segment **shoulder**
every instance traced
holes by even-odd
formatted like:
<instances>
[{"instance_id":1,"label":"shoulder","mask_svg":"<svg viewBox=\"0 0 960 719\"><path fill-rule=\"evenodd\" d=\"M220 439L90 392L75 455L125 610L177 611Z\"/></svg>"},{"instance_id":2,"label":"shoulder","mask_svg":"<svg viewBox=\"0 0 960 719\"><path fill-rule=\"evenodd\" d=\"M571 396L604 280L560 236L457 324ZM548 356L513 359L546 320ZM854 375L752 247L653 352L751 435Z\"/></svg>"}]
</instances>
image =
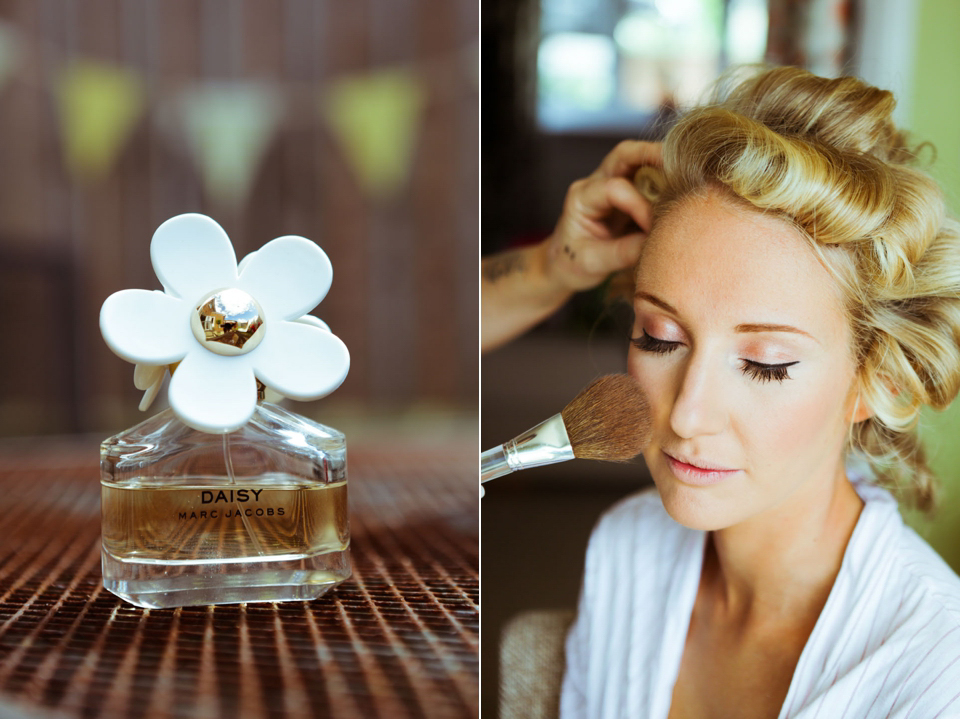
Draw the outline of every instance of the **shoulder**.
<instances>
[{"instance_id":1,"label":"shoulder","mask_svg":"<svg viewBox=\"0 0 960 719\"><path fill-rule=\"evenodd\" d=\"M890 631L928 631L937 633L957 631L950 645L960 658L960 578L926 541L902 521L897 512L888 520L889 544L881 542L887 554L889 568L884 585L884 603L891 619Z\"/></svg>"},{"instance_id":2,"label":"shoulder","mask_svg":"<svg viewBox=\"0 0 960 719\"><path fill-rule=\"evenodd\" d=\"M859 539L854 565L858 565L844 583L833 610L825 610L836 629L823 635L816 652L825 654L815 682L821 689L807 695L815 707L814 696L831 697L855 713L842 716L960 716L960 578L921 537L903 523L894 506L890 511L876 512L870 527Z\"/></svg>"},{"instance_id":3,"label":"shoulder","mask_svg":"<svg viewBox=\"0 0 960 719\"><path fill-rule=\"evenodd\" d=\"M925 675L928 682L939 674L960 692L960 578L932 548L909 527L901 525L895 547L895 558L887 588L886 599L890 613L885 632L885 642L900 649L896 659L905 680L911 673L918 680ZM930 671L937 670L933 676L916 670L924 663Z\"/></svg>"},{"instance_id":4,"label":"shoulder","mask_svg":"<svg viewBox=\"0 0 960 719\"><path fill-rule=\"evenodd\" d=\"M619 501L604 513L593 530L587 549L585 583L587 589L602 587L619 592L632 592L631 583L637 582L649 588L652 584L662 584L684 562L701 558L703 533L680 525L667 513L655 488L651 487Z\"/></svg>"},{"instance_id":5,"label":"shoulder","mask_svg":"<svg viewBox=\"0 0 960 719\"><path fill-rule=\"evenodd\" d=\"M960 627L960 579L951 567L911 528L904 524L899 533L898 550L899 560L898 567L899 581L910 587L929 604L942 609L946 616L952 617Z\"/></svg>"},{"instance_id":6,"label":"shoulder","mask_svg":"<svg viewBox=\"0 0 960 719\"><path fill-rule=\"evenodd\" d=\"M960 716L960 580L950 567L910 527L902 526L894 549L891 573L871 619L873 631L864 635L865 650L861 660L866 686L877 687L876 694L870 697L869 715L897 717L906 716Z\"/></svg>"},{"instance_id":7,"label":"shoulder","mask_svg":"<svg viewBox=\"0 0 960 719\"><path fill-rule=\"evenodd\" d=\"M897 613L906 611L915 616L918 609L934 611L948 621L955 621L960 628L960 577L937 553L934 549L903 521L895 501L886 491L875 487L857 487L865 501L865 506L844 560L855 577L855 584L863 591L871 584L884 595L883 604L889 607L892 603Z\"/></svg>"},{"instance_id":8,"label":"shoulder","mask_svg":"<svg viewBox=\"0 0 960 719\"><path fill-rule=\"evenodd\" d=\"M606 511L596 525L588 545L582 592L577 618L567 640L567 668L563 691L561 716L634 716L627 707L647 706L659 680L661 647L682 645L685 624L698 584L705 533L679 525L668 515L655 488L647 489L621 500Z\"/></svg>"},{"instance_id":9,"label":"shoulder","mask_svg":"<svg viewBox=\"0 0 960 719\"><path fill-rule=\"evenodd\" d=\"M862 552L866 557L861 578L857 583L865 591L869 582L878 580L876 605L878 613L885 619L878 628L890 638L906 635L933 636L949 632L957 632L950 643L951 650L960 658L960 579L952 568L911 528L905 524L894 506L877 512L877 519L872 528L861 540Z\"/></svg>"}]
</instances>

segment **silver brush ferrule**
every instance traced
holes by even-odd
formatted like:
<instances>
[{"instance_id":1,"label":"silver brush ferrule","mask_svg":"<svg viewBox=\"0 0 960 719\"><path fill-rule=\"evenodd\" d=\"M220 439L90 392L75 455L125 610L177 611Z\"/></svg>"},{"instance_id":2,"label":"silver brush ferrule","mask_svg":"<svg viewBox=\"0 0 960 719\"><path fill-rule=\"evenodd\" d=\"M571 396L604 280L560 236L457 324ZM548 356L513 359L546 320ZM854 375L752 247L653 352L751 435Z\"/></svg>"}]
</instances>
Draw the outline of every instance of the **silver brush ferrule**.
<instances>
[{"instance_id":1,"label":"silver brush ferrule","mask_svg":"<svg viewBox=\"0 0 960 719\"><path fill-rule=\"evenodd\" d=\"M512 440L481 454L481 483L521 469L546 465L569 460L575 457L561 414L557 414Z\"/></svg>"}]
</instances>

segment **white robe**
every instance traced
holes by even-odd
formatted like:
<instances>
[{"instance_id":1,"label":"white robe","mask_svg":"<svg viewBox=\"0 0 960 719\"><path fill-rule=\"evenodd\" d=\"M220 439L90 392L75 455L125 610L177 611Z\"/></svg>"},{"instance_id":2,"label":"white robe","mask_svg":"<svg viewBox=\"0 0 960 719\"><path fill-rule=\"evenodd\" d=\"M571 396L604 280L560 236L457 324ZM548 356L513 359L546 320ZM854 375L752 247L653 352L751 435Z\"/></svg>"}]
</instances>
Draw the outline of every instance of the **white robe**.
<instances>
[{"instance_id":1,"label":"white robe","mask_svg":"<svg viewBox=\"0 0 960 719\"><path fill-rule=\"evenodd\" d=\"M921 719L960 717L960 579L912 529L904 525L890 493L861 481L855 485L865 504L845 552L839 574L799 660L778 718L831 719L886 717ZM604 515L590 538L578 616L567 638L567 667L561 695L561 719L666 719L700 580L706 532L685 528L668 516L655 489L624 499Z\"/></svg>"}]
</instances>

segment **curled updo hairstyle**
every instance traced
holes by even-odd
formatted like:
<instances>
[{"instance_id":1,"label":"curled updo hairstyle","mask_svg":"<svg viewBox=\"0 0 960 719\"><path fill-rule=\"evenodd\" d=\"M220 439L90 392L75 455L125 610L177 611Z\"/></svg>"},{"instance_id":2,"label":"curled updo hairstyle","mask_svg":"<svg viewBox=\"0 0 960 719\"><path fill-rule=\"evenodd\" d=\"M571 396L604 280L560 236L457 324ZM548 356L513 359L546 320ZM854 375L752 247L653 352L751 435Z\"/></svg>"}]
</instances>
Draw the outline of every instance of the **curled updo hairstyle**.
<instances>
[{"instance_id":1,"label":"curled updo hairstyle","mask_svg":"<svg viewBox=\"0 0 960 719\"><path fill-rule=\"evenodd\" d=\"M787 220L804 235L835 280L850 317L861 400L872 410L872 417L851 427L847 450L861 454L872 467L879 481L922 510L932 509L935 483L915 428L922 405L944 409L960 391L960 224L946 216L942 192L929 176L914 167L916 156L892 121L893 95L854 78L825 79L790 66L725 77L712 102L684 115L665 138L662 184L656 188L655 218L663 216L685 198L712 187L728 193L734 201Z\"/></svg>"}]
</instances>

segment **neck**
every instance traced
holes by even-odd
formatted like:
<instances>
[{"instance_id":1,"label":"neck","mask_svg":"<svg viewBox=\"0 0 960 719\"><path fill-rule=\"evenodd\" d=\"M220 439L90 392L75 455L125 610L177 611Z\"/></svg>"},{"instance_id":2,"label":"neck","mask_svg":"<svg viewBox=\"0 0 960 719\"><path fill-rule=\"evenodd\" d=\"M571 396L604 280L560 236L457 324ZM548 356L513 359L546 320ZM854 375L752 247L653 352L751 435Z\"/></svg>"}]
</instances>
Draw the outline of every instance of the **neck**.
<instances>
[{"instance_id":1,"label":"neck","mask_svg":"<svg viewBox=\"0 0 960 719\"><path fill-rule=\"evenodd\" d=\"M713 594L721 611L730 619L745 623L768 620L781 621L791 618L812 617L815 623L839 571L845 550L864 505L840 465L832 479L818 484L809 482L779 505L738 525L711 532L705 555L703 581Z\"/></svg>"}]
</instances>

